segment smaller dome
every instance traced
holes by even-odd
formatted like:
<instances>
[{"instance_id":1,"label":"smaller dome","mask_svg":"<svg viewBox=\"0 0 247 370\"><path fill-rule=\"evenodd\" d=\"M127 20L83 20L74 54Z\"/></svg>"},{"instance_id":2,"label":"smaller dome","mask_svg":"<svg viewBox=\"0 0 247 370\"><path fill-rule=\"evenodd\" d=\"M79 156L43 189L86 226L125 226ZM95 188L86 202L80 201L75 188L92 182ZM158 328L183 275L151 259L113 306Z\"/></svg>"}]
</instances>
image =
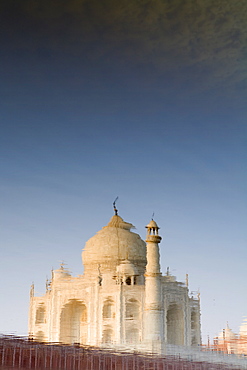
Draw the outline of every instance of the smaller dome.
<instances>
[{"instance_id":1,"label":"smaller dome","mask_svg":"<svg viewBox=\"0 0 247 370\"><path fill-rule=\"evenodd\" d=\"M69 277L71 277L71 275L68 269L63 267L65 265L61 264L60 268L56 270L53 271L53 278L57 280L58 279L65 279Z\"/></svg>"},{"instance_id":2,"label":"smaller dome","mask_svg":"<svg viewBox=\"0 0 247 370\"><path fill-rule=\"evenodd\" d=\"M159 229L159 228L156 222L152 219L148 225L147 224L146 228L155 228Z\"/></svg>"},{"instance_id":3,"label":"smaller dome","mask_svg":"<svg viewBox=\"0 0 247 370\"><path fill-rule=\"evenodd\" d=\"M152 219L146 227L147 231L147 238L146 242L155 242L159 243L160 242L162 238L159 235L159 228L156 222Z\"/></svg>"},{"instance_id":4,"label":"smaller dome","mask_svg":"<svg viewBox=\"0 0 247 370\"><path fill-rule=\"evenodd\" d=\"M133 276L138 275L138 271L134 265L128 260L124 260L121 264L117 266L117 271L120 275L129 276Z\"/></svg>"}]
</instances>

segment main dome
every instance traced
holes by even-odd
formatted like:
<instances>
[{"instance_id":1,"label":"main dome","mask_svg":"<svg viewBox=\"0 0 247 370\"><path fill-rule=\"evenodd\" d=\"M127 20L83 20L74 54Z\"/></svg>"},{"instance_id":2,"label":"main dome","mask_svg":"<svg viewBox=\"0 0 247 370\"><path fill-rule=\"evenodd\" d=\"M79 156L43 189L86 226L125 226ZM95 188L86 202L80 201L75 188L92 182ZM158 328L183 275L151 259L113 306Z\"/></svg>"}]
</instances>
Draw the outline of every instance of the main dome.
<instances>
[{"instance_id":1,"label":"main dome","mask_svg":"<svg viewBox=\"0 0 247 370\"><path fill-rule=\"evenodd\" d=\"M127 259L134 265L137 267L140 273L144 272L146 264L146 245L139 235L130 230L135 227L131 224L126 222L118 215L114 215L111 219L107 226L103 227L100 231L86 242L84 249L82 252L82 260L84 267L84 274L93 274L93 275L106 272L115 272L118 265L122 262Z\"/></svg>"}]
</instances>

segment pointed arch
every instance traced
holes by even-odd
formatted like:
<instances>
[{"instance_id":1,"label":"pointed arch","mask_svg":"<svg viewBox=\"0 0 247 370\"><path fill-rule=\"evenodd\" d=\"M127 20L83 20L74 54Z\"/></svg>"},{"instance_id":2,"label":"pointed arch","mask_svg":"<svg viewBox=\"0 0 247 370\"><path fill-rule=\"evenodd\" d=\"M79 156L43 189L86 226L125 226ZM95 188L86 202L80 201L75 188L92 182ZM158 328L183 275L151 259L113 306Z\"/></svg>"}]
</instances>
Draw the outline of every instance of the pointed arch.
<instances>
[{"instance_id":1,"label":"pointed arch","mask_svg":"<svg viewBox=\"0 0 247 370\"><path fill-rule=\"evenodd\" d=\"M180 345L184 345L184 316L183 311L180 305L179 305L175 303L169 305L166 316L167 336L167 343L169 344Z\"/></svg>"},{"instance_id":2,"label":"pointed arch","mask_svg":"<svg viewBox=\"0 0 247 370\"><path fill-rule=\"evenodd\" d=\"M115 317L114 305L114 301L110 298L109 297L104 301L103 306L102 313L103 319L110 319Z\"/></svg>"},{"instance_id":3,"label":"pointed arch","mask_svg":"<svg viewBox=\"0 0 247 370\"><path fill-rule=\"evenodd\" d=\"M87 308L85 304L81 301L72 298L69 302L64 305L61 311L60 320L60 342L68 344L78 343L82 343L86 344L87 340L87 331L88 327L87 322Z\"/></svg>"},{"instance_id":4,"label":"pointed arch","mask_svg":"<svg viewBox=\"0 0 247 370\"><path fill-rule=\"evenodd\" d=\"M46 314L46 310L45 305L44 303L40 303L37 308L36 313L35 320L35 324L41 324L45 323Z\"/></svg>"},{"instance_id":5,"label":"pointed arch","mask_svg":"<svg viewBox=\"0 0 247 370\"><path fill-rule=\"evenodd\" d=\"M137 320L140 318L140 305L139 301L133 298L130 298L126 303L126 308L125 313L126 319Z\"/></svg>"},{"instance_id":6,"label":"pointed arch","mask_svg":"<svg viewBox=\"0 0 247 370\"><path fill-rule=\"evenodd\" d=\"M198 311L197 311L194 309L192 309L191 314L191 345L193 346L197 346L199 344L200 340L198 340L198 334L197 336L199 329L199 316Z\"/></svg>"}]
</instances>

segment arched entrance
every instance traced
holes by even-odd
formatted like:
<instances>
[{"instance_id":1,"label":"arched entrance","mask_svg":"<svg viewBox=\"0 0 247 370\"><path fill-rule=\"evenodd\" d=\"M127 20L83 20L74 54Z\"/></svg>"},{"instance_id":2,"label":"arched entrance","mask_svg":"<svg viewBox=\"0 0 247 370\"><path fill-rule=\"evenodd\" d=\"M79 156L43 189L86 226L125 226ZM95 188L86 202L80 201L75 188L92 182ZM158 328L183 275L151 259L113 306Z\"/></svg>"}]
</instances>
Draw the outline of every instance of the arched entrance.
<instances>
[{"instance_id":1,"label":"arched entrance","mask_svg":"<svg viewBox=\"0 0 247 370\"><path fill-rule=\"evenodd\" d=\"M87 343L87 309L85 304L80 301L75 299L71 299L62 309L60 319L60 342L68 344L79 343Z\"/></svg>"},{"instance_id":2,"label":"arched entrance","mask_svg":"<svg viewBox=\"0 0 247 370\"><path fill-rule=\"evenodd\" d=\"M169 308L168 308L166 317L167 331L167 340L168 344L180 345L184 345L184 317L182 307L175 303L174 304L170 304Z\"/></svg>"},{"instance_id":3,"label":"arched entrance","mask_svg":"<svg viewBox=\"0 0 247 370\"><path fill-rule=\"evenodd\" d=\"M37 308L36 313L35 324L41 324L45 323L45 316L46 312L44 303L41 303Z\"/></svg>"},{"instance_id":4,"label":"arched entrance","mask_svg":"<svg viewBox=\"0 0 247 370\"><path fill-rule=\"evenodd\" d=\"M197 311L193 310L192 309L191 316L191 345L194 346L198 346L196 345L200 344L200 340L198 340L198 338L197 334L199 330L199 316Z\"/></svg>"},{"instance_id":5,"label":"arched entrance","mask_svg":"<svg viewBox=\"0 0 247 370\"><path fill-rule=\"evenodd\" d=\"M115 317L114 306L114 301L109 298L106 300L105 301L103 305L103 309L102 316L103 314L103 319L110 319Z\"/></svg>"},{"instance_id":6,"label":"arched entrance","mask_svg":"<svg viewBox=\"0 0 247 370\"><path fill-rule=\"evenodd\" d=\"M138 320L140 315L140 306L139 302L135 299L129 299L126 303L126 319Z\"/></svg>"},{"instance_id":7,"label":"arched entrance","mask_svg":"<svg viewBox=\"0 0 247 370\"><path fill-rule=\"evenodd\" d=\"M126 301L125 312L125 319L126 317L125 325L125 342L131 344L135 344L140 342L140 329L139 331L140 325L140 303L137 299L132 298Z\"/></svg>"}]
</instances>

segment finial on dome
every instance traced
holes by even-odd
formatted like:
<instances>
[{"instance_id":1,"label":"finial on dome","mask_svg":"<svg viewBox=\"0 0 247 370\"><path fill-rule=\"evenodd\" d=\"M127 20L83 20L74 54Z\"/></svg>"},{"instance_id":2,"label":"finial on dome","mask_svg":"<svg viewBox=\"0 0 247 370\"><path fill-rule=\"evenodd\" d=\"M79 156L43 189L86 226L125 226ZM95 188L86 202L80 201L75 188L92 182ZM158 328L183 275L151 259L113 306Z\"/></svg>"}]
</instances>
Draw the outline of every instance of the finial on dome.
<instances>
[{"instance_id":1,"label":"finial on dome","mask_svg":"<svg viewBox=\"0 0 247 370\"><path fill-rule=\"evenodd\" d=\"M60 269L63 270L64 270L65 265L67 264L62 260L61 262L60 260Z\"/></svg>"},{"instance_id":2,"label":"finial on dome","mask_svg":"<svg viewBox=\"0 0 247 370\"><path fill-rule=\"evenodd\" d=\"M113 203L113 206L116 217L118 215L118 211L116 207L116 202L118 199L118 195Z\"/></svg>"}]
</instances>

